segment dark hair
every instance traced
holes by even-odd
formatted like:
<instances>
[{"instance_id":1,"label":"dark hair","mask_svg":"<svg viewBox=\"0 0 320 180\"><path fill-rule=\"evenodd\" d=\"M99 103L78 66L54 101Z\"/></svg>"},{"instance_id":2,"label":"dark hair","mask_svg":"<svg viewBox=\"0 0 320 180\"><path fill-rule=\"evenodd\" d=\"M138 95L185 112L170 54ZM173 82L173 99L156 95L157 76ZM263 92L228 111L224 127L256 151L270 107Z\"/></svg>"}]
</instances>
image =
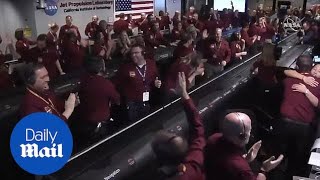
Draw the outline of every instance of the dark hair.
<instances>
[{"instance_id":1,"label":"dark hair","mask_svg":"<svg viewBox=\"0 0 320 180\"><path fill-rule=\"evenodd\" d=\"M29 63L28 65L27 63L23 69L22 77L24 82L25 82L26 85L34 85L36 81L36 76L35 72L40 69L45 67L43 66L45 65L38 63Z\"/></svg>"},{"instance_id":2,"label":"dark hair","mask_svg":"<svg viewBox=\"0 0 320 180\"><path fill-rule=\"evenodd\" d=\"M181 40L179 44L184 44L188 42L190 40L194 38L192 37L191 33L183 33L181 36Z\"/></svg>"},{"instance_id":3,"label":"dark hair","mask_svg":"<svg viewBox=\"0 0 320 180\"><path fill-rule=\"evenodd\" d=\"M248 22L244 22L243 24L242 22L242 28L248 28L249 27L249 23Z\"/></svg>"},{"instance_id":4,"label":"dark hair","mask_svg":"<svg viewBox=\"0 0 320 180\"><path fill-rule=\"evenodd\" d=\"M160 10L159 12L159 16L163 16L164 15L164 11Z\"/></svg>"},{"instance_id":5,"label":"dark hair","mask_svg":"<svg viewBox=\"0 0 320 180\"><path fill-rule=\"evenodd\" d=\"M97 74L101 72L103 72L104 68L104 60L100 57L92 56L88 56L86 59L85 63L86 65L85 67L87 72L90 74Z\"/></svg>"},{"instance_id":6,"label":"dark hair","mask_svg":"<svg viewBox=\"0 0 320 180\"><path fill-rule=\"evenodd\" d=\"M131 52L133 48L137 48L137 47L141 49L143 54L144 50L145 52L145 47L143 45L135 43L135 44L132 45L130 50Z\"/></svg>"},{"instance_id":7,"label":"dark hair","mask_svg":"<svg viewBox=\"0 0 320 180\"><path fill-rule=\"evenodd\" d=\"M241 39L238 39L238 35L241 34L239 32L236 32L232 33L232 34L230 38L231 42L234 41L238 41Z\"/></svg>"},{"instance_id":8,"label":"dark hair","mask_svg":"<svg viewBox=\"0 0 320 180\"><path fill-rule=\"evenodd\" d=\"M68 18L72 18L72 16L71 15L67 15L66 18L67 19Z\"/></svg>"},{"instance_id":9,"label":"dark hair","mask_svg":"<svg viewBox=\"0 0 320 180\"><path fill-rule=\"evenodd\" d=\"M41 34L37 37L37 41L47 41L47 35L45 34Z\"/></svg>"},{"instance_id":10,"label":"dark hair","mask_svg":"<svg viewBox=\"0 0 320 180\"><path fill-rule=\"evenodd\" d=\"M311 56L307 55L302 55L298 57L296 64L298 66L299 70L300 73L309 72L311 71L313 64L313 62Z\"/></svg>"},{"instance_id":11,"label":"dark hair","mask_svg":"<svg viewBox=\"0 0 320 180\"><path fill-rule=\"evenodd\" d=\"M119 16L119 18L123 19L124 17L125 19L125 14L123 13L122 12Z\"/></svg>"},{"instance_id":12,"label":"dark hair","mask_svg":"<svg viewBox=\"0 0 320 180\"><path fill-rule=\"evenodd\" d=\"M21 29L17 29L15 32L15 37L19 42L19 40L23 40L24 36L24 32L23 29L19 28Z\"/></svg>"}]
</instances>

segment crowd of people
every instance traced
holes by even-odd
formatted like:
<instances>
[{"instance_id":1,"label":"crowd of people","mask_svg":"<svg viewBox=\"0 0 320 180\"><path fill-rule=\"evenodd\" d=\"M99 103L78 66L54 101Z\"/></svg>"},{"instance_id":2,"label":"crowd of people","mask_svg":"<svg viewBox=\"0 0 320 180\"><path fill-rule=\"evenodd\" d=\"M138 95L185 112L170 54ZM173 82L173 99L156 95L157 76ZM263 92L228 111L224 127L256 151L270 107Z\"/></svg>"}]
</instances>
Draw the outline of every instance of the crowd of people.
<instances>
[{"instance_id":1,"label":"crowd of people","mask_svg":"<svg viewBox=\"0 0 320 180\"><path fill-rule=\"evenodd\" d=\"M208 12L200 14L192 6L184 16L178 10L171 19L168 13L160 11L158 16L142 14L140 19L132 19L132 15L120 14L118 20L111 25L95 16L85 29L86 40L81 36L79 28L72 23L72 16L66 16L66 25L51 24L47 34L40 34L35 41L25 38L23 29L17 29L15 33L16 41L15 50L19 57L19 62L26 63L23 69L22 77L27 86L25 96L20 105L20 118L35 112L45 112L54 114L68 122L78 107L78 117L81 117L83 134L90 137L98 131L103 134L109 129L112 116L111 104L123 106L131 123L150 113L150 101L154 92L159 91L174 95L181 95L190 125L191 139L187 140L167 132L160 132L151 146L164 167L173 167L174 171L163 171L163 177L172 176L182 179L203 180L206 176L210 179L246 180L253 179L261 180L266 179L266 173L277 167L284 157L281 153L278 158L272 157L263 162L260 173L255 175L248 164L256 158L262 142L258 142L246 154L242 151L250 138L251 122L249 115L239 112L230 112L221 123L221 133L213 134L206 142L202 121L194 105L187 92L194 84L197 76L211 77L220 73L227 67L244 59L248 53L254 53L262 46L262 58L254 64L252 70L257 76L263 89L271 89L277 86L278 82L275 76L276 58L274 54L275 46L269 42L276 35L284 32L278 19L271 19L260 9L242 14L235 10L231 1L231 10L225 9L221 14L212 9ZM297 61L298 71L284 71L290 77L284 81L284 98L281 108L281 137L287 137L280 143L287 146L279 150L289 158L289 175L306 173L298 165L305 163L306 151L310 137L310 127L315 117L315 107L319 106L318 100L320 96L318 88L319 65L312 68L312 58L303 55ZM71 93L65 101L56 96L50 89L49 82L64 74L81 73L80 87L77 93ZM173 57L164 77L160 76L154 57L156 49L169 46L174 47ZM5 60L11 59L9 55L0 53L0 89L8 89L16 86L9 75L11 71L6 68ZM319 39L317 25L310 20L306 20L303 25L304 33L301 42L313 44ZM103 77L107 65L114 57L123 60L114 78L110 80ZM230 39L222 36L223 32L238 27L242 30L233 33ZM132 37L134 28L137 28L142 35ZM209 152L204 155L204 146ZM168 35L163 30L170 30ZM288 155L287 149L292 149Z\"/></svg>"}]
</instances>

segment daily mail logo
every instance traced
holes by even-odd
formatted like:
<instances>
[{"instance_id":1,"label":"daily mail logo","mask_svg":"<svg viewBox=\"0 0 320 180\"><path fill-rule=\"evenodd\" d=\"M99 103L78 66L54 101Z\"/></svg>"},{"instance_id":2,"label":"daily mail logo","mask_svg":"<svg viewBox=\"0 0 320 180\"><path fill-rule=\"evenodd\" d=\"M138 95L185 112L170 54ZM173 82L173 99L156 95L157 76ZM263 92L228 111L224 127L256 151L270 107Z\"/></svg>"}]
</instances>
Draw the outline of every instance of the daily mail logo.
<instances>
[{"instance_id":1,"label":"daily mail logo","mask_svg":"<svg viewBox=\"0 0 320 180\"><path fill-rule=\"evenodd\" d=\"M70 131L67 124L63 120L56 116L49 113L34 113L22 119L15 127L11 135L10 144L11 152L15 160L20 167L26 171L32 174L39 175L46 175L51 174L61 169L67 162L71 155L72 151L73 143L73 139Z\"/></svg>"},{"instance_id":2,"label":"daily mail logo","mask_svg":"<svg viewBox=\"0 0 320 180\"><path fill-rule=\"evenodd\" d=\"M48 130L50 129L44 129L42 133L42 131L36 131L32 129L28 128L26 130L26 142L34 142L32 141L41 142L45 142L43 141L51 142L52 146L50 147L44 147L40 149L39 148L38 144L35 143L31 144L30 143L26 144L22 144L20 145L21 149L21 156L25 158L27 157L31 158L33 157L38 158L38 157L42 158L46 157L48 158L52 157L54 158L58 157L62 158L63 156L63 145L54 143L58 133L57 131L56 131L53 136L52 133Z\"/></svg>"}]
</instances>

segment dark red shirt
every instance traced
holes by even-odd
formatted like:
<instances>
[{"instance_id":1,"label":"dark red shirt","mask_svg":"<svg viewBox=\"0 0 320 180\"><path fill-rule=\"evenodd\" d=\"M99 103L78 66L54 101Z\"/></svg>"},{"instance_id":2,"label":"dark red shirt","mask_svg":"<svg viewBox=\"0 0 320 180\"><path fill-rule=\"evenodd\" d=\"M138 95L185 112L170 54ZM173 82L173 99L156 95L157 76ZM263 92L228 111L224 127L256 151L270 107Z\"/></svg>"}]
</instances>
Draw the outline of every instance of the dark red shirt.
<instances>
[{"instance_id":1,"label":"dark red shirt","mask_svg":"<svg viewBox=\"0 0 320 180\"><path fill-rule=\"evenodd\" d=\"M44 112L53 114L59 117L64 120L67 118L62 115L62 114L64 110L64 102L58 98L57 98L53 92L49 91L45 94L42 94L37 92L33 90L27 90L27 91L20 107L20 114L21 118L33 113L40 112Z\"/></svg>"},{"instance_id":2,"label":"dark red shirt","mask_svg":"<svg viewBox=\"0 0 320 180\"><path fill-rule=\"evenodd\" d=\"M82 67L84 60L85 52L84 48L80 46L73 42L69 41L64 45L66 45L63 52L63 56L66 64L67 71L69 72L75 70L76 70Z\"/></svg>"},{"instance_id":3,"label":"dark red shirt","mask_svg":"<svg viewBox=\"0 0 320 180\"><path fill-rule=\"evenodd\" d=\"M204 132L204 127L200 116L198 111L193 102L191 99L187 99L189 100L184 100L184 106L188 121L190 125L190 136L189 143L190 141L188 153L182 162L186 168L186 171L176 179L180 180L206 180L204 171L203 173L204 158L203 151L206 144L206 142Z\"/></svg>"},{"instance_id":4,"label":"dark red shirt","mask_svg":"<svg viewBox=\"0 0 320 180\"><path fill-rule=\"evenodd\" d=\"M236 58L236 54L242 52L242 45L241 41L232 41L231 44L230 48L231 50L231 56L232 58Z\"/></svg>"},{"instance_id":5,"label":"dark red shirt","mask_svg":"<svg viewBox=\"0 0 320 180\"><path fill-rule=\"evenodd\" d=\"M169 16L161 16L161 20L159 21L160 25L160 29L162 30L165 29L170 29L170 26L171 22Z\"/></svg>"},{"instance_id":6,"label":"dark red shirt","mask_svg":"<svg viewBox=\"0 0 320 180\"><path fill-rule=\"evenodd\" d=\"M156 32L149 31L145 36L145 42L146 46L153 47L151 48L158 47L160 45L168 45L168 43L164 38L161 32L160 31Z\"/></svg>"},{"instance_id":7,"label":"dark red shirt","mask_svg":"<svg viewBox=\"0 0 320 180\"><path fill-rule=\"evenodd\" d=\"M251 37L256 36L254 35L258 36L259 34L259 27L257 25L253 24L251 25L250 26L248 31L248 35Z\"/></svg>"},{"instance_id":8,"label":"dark red shirt","mask_svg":"<svg viewBox=\"0 0 320 180\"><path fill-rule=\"evenodd\" d=\"M85 34L86 36L94 38L97 34L99 30L99 25L94 22L89 22L91 23L88 23L85 29Z\"/></svg>"},{"instance_id":9,"label":"dark red shirt","mask_svg":"<svg viewBox=\"0 0 320 180\"><path fill-rule=\"evenodd\" d=\"M24 40L18 40L16 43L16 49L17 53L21 56L21 61L26 62L30 62L30 55L29 50L31 45L35 45L37 43L32 41L31 41L27 39L22 39Z\"/></svg>"},{"instance_id":10,"label":"dark red shirt","mask_svg":"<svg viewBox=\"0 0 320 180\"><path fill-rule=\"evenodd\" d=\"M207 29L209 35L210 34L214 34L216 29L217 28L221 26L221 25L218 20L210 20L206 21L204 26L206 26L203 28Z\"/></svg>"},{"instance_id":11,"label":"dark red shirt","mask_svg":"<svg viewBox=\"0 0 320 180\"><path fill-rule=\"evenodd\" d=\"M214 42L207 41L210 43L207 46L208 51L207 52L208 63L214 65L218 65L223 61L229 62L231 57L231 51L228 42L224 40L223 39L220 43L220 45L218 45ZM216 55L216 58L212 57L215 55Z\"/></svg>"},{"instance_id":12,"label":"dark red shirt","mask_svg":"<svg viewBox=\"0 0 320 180\"><path fill-rule=\"evenodd\" d=\"M274 65L268 65L270 66L264 65L262 60L261 60L254 62L253 67L254 69L258 68L258 72L257 77L259 81L259 82L262 86L267 88L269 87L273 87L277 84L276 75L276 66Z\"/></svg>"},{"instance_id":13,"label":"dark red shirt","mask_svg":"<svg viewBox=\"0 0 320 180\"><path fill-rule=\"evenodd\" d=\"M42 63L45 67L47 69L50 79L53 79L60 75L59 74L56 64L56 61L57 63L59 57L56 50L50 49L43 49L41 50L37 47L33 47L35 48L30 49L31 58L32 62L38 63ZM42 58L42 62L38 61Z\"/></svg>"},{"instance_id":14,"label":"dark red shirt","mask_svg":"<svg viewBox=\"0 0 320 180\"><path fill-rule=\"evenodd\" d=\"M168 72L165 82L165 89L168 91L170 91L170 89L175 89L176 87L176 85L179 71L180 72L184 72L184 73L186 77L187 88L189 88L190 84L188 80L188 78L191 74L192 70L192 68L190 64L182 63L182 62L178 60L173 64L172 64Z\"/></svg>"},{"instance_id":15,"label":"dark red shirt","mask_svg":"<svg viewBox=\"0 0 320 180\"><path fill-rule=\"evenodd\" d=\"M93 123L97 123L108 120L110 117L110 107L111 103L120 104L120 96L111 82L103 77L98 75L93 75L87 74L81 78L81 83L79 92L80 102L81 102L80 107L82 116L81 117L86 120L90 121Z\"/></svg>"},{"instance_id":16,"label":"dark red shirt","mask_svg":"<svg viewBox=\"0 0 320 180\"><path fill-rule=\"evenodd\" d=\"M181 40L181 37L184 32L184 31L182 28L180 31L176 28L173 28L172 31L171 35L171 39L173 42L179 40Z\"/></svg>"},{"instance_id":17,"label":"dark red shirt","mask_svg":"<svg viewBox=\"0 0 320 180\"><path fill-rule=\"evenodd\" d=\"M77 33L77 39L80 43L81 39L81 35L77 26L73 25L69 26L67 25L63 25L60 29L59 35L60 43L62 44L64 40L65 42L67 32L68 32L72 29L76 29Z\"/></svg>"},{"instance_id":18,"label":"dark red shirt","mask_svg":"<svg viewBox=\"0 0 320 180\"><path fill-rule=\"evenodd\" d=\"M237 146L229 142L225 139L221 133L217 133L209 137L207 141L207 146L206 167L207 178L213 180L217 179L218 180L256 180L256 177L252 171L248 163L242 156L244 151L243 148Z\"/></svg>"},{"instance_id":19,"label":"dark red shirt","mask_svg":"<svg viewBox=\"0 0 320 180\"><path fill-rule=\"evenodd\" d=\"M128 31L129 29L129 23L126 21L122 19L118 19L120 20L115 21L113 27L115 34L119 34L123 31Z\"/></svg>"},{"instance_id":20,"label":"dark red shirt","mask_svg":"<svg viewBox=\"0 0 320 180\"><path fill-rule=\"evenodd\" d=\"M243 30L242 28L240 32L242 39L246 40L245 41L246 45L247 48L251 47L254 43L252 40L252 39L248 34L248 32Z\"/></svg>"},{"instance_id":21,"label":"dark red shirt","mask_svg":"<svg viewBox=\"0 0 320 180\"><path fill-rule=\"evenodd\" d=\"M121 66L114 81L116 86L120 90L121 94L126 100L127 102L129 101L142 102L143 100L143 93L146 92L150 92L154 86L155 81L158 76L158 71L155 62L152 60L147 60L146 62L146 66L140 68L133 63L131 63L125 64ZM143 82L143 78L145 67L146 67L145 80L145 82ZM140 74L139 72L140 69Z\"/></svg>"},{"instance_id":22,"label":"dark red shirt","mask_svg":"<svg viewBox=\"0 0 320 180\"><path fill-rule=\"evenodd\" d=\"M188 55L194 51L194 49L193 45L191 45L188 47L184 46L186 45L180 44L176 47L176 48L173 53L173 57L175 60L181 57L184 57Z\"/></svg>"},{"instance_id":23,"label":"dark red shirt","mask_svg":"<svg viewBox=\"0 0 320 180\"><path fill-rule=\"evenodd\" d=\"M293 78L286 78L283 83L284 83L284 98L282 102L281 109L281 114L282 116L298 122L310 123L314 120L315 116L315 108L307 98L304 93L296 92L295 93L292 89L292 85L295 84L304 83L302 80ZM312 94L313 93L319 100L320 98L320 88L319 86L315 88L305 84ZM316 78L316 82L320 82L320 79Z\"/></svg>"}]
</instances>

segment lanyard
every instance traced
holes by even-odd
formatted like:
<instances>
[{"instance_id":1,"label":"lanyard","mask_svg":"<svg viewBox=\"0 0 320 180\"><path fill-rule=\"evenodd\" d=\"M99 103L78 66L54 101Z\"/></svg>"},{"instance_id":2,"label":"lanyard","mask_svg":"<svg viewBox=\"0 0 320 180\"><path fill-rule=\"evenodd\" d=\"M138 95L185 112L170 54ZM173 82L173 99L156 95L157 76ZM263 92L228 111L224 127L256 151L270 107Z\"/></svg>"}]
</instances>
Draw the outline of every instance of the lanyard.
<instances>
[{"instance_id":1,"label":"lanyard","mask_svg":"<svg viewBox=\"0 0 320 180\"><path fill-rule=\"evenodd\" d=\"M52 32L51 30L50 33L53 37L55 39L53 39L55 43L57 40L56 36L52 33Z\"/></svg>"},{"instance_id":2,"label":"lanyard","mask_svg":"<svg viewBox=\"0 0 320 180\"><path fill-rule=\"evenodd\" d=\"M31 89L27 88L28 91L36 97L43 101L44 102L50 107L60 116L62 115L59 113L59 112L55 107L53 103L50 99L49 97L48 100L48 101L43 98L39 95L33 91Z\"/></svg>"},{"instance_id":3,"label":"lanyard","mask_svg":"<svg viewBox=\"0 0 320 180\"><path fill-rule=\"evenodd\" d=\"M136 65L136 68L143 79L144 84L145 83L146 77L146 73L147 67L145 63L144 67L144 71L143 75L142 73L138 67Z\"/></svg>"}]
</instances>

